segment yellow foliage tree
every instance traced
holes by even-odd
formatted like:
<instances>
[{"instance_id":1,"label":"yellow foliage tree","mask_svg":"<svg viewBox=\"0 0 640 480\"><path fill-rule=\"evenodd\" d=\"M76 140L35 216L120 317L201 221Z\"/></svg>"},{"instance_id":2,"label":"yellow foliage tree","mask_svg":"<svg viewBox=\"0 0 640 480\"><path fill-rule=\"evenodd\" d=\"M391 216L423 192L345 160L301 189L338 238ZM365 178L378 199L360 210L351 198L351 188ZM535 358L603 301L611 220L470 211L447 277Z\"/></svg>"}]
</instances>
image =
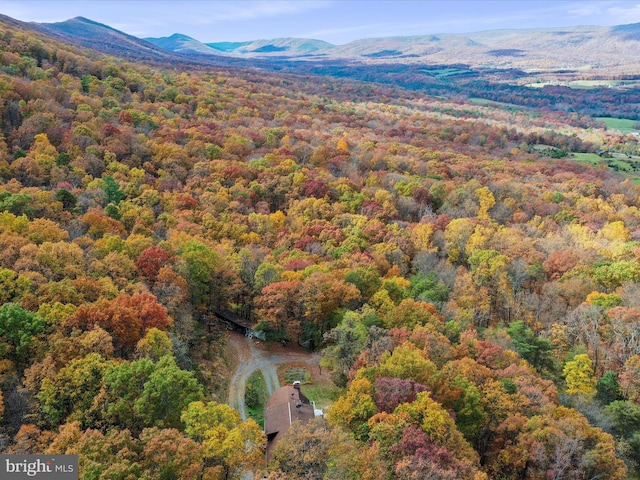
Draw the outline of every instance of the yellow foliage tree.
<instances>
[{"instance_id":1,"label":"yellow foliage tree","mask_svg":"<svg viewBox=\"0 0 640 480\"><path fill-rule=\"evenodd\" d=\"M479 202L478 218L485 220L489 220L490 218L488 211L490 209L495 205L495 198L492 192L491 192L487 186L476 189L475 193L478 198Z\"/></svg>"},{"instance_id":2,"label":"yellow foliage tree","mask_svg":"<svg viewBox=\"0 0 640 480\"><path fill-rule=\"evenodd\" d=\"M260 467L264 462L264 448L266 444L266 437L258 425L252 419L242 422L239 413L228 405L211 402L205 403L197 401L189 404L180 419L186 424L185 433L197 442L201 442L205 449L205 455L215 464L224 466L224 478L239 478L245 469Z\"/></svg>"},{"instance_id":3,"label":"yellow foliage tree","mask_svg":"<svg viewBox=\"0 0 640 480\"><path fill-rule=\"evenodd\" d=\"M47 172L48 172L55 166L58 153L55 147L50 142L46 134L45 133L41 133L34 136L34 144L30 152L38 164Z\"/></svg>"},{"instance_id":4,"label":"yellow foliage tree","mask_svg":"<svg viewBox=\"0 0 640 480\"><path fill-rule=\"evenodd\" d=\"M469 218L458 218L452 220L447 226L444 233L446 250L450 261L455 262L462 262L466 260L467 254L466 246L469 239L475 230L475 226Z\"/></svg>"},{"instance_id":5,"label":"yellow foliage tree","mask_svg":"<svg viewBox=\"0 0 640 480\"><path fill-rule=\"evenodd\" d=\"M363 440L367 438L369 430L368 420L376 413L377 409L372 397L373 393L372 383L364 377L360 377L353 380L346 393L337 400L330 408L327 415L328 420L333 424L342 426L352 431L357 438Z\"/></svg>"},{"instance_id":6,"label":"yellow foliage tree","mask_svg":"<svg viewBox=\"0 0 640 480\"><path fill-rule=\"evenodd\" d=\"M441 404L433 400L428 392L420 392L413 403L406 403L401 405L395 410L394 414L407 413L412 423L417 425L422 431L426 433L433 442L443 445L455 455L460 458L465 458L472 461L474 464L478 464L478 455L464 438L462 434L456 427L455 422L449 413L443 408Z\"/></svg>"},{"instance_id":7,"label":"yellow foliage tree","mask_svg":"<svg viewBox=\"0 0 640 480\"><path fill-rule=\"evenodd\" d=\"M572 394L591 394L595 393L596 380L594 376L593 362L587 354L580 354L575 356L573 360L566 363L563 369L563 373L567 387L567 393Z\"/></svg>"},{"instance_id":8,"label":"yellow foliage tree","mask_svg":"<svg viewBox=\"0 0 640 480\"><path fill-rule=\"evenodd\" d=\"M613 241L620 241L625 242L629 240L630 236L629 232L622 221L614 221L604 225L599 231L598 235L608 240Z\"/></svg>"}]
</instances>

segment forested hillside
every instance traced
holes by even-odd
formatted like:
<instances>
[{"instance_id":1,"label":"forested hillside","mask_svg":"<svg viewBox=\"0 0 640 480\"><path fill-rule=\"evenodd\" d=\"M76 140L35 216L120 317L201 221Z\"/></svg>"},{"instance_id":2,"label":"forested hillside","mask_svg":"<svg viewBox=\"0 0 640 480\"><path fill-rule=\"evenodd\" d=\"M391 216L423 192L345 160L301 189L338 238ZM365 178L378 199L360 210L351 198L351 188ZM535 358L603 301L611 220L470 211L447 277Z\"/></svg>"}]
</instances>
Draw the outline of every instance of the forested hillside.
<instances>
[{"instance_id":1,"label":"forested hillside","mask_svg":"<svg viewBox=\"0 0 640 480\"><path fill-rule=\"evenodd\" d=\"M161 68L131 63L62 43L15 25L0 22L0 301L0 449L5 453L78 453L81 479L236 478L247 468L268 470L270 478L451 479L625 478L638 473L640 452L640 187L616 173L567 160L569 154L636 149L636 138L601 129L594 119L570 113L512 109L445 101L395 87L325 77L282 75L256 70ZM301 426L278 446L268 467L263 460L264 435L258 426L221 402L230 368L222 333L204 327L206 315L223 308L250 319L273 340L287 339L323 353L323 364L343 392L324 420Z\"/></svg>"}]
</instances>

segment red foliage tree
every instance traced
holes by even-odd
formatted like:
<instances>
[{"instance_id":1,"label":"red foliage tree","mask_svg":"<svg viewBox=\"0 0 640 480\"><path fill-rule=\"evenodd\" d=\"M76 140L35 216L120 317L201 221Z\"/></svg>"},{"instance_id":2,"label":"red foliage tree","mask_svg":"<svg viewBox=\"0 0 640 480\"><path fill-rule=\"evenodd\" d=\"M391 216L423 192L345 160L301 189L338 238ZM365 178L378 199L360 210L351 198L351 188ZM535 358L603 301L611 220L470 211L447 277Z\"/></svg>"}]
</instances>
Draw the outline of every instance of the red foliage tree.
<instances>
[{"instance_id":1,"label":"red foliage tree","mask_svg":"<svg viewBox=\"0 0 640 480\"><path fill-rule=\"evenodd\" d=\"M392 413L398 405L415 401L417 394L423 391L429 391L429 387L411 380L406 380L397 378L383 377L375 379L374 386L374 399L379 412L383 412Z\"/></svg>"},{"instance_id":2,"label":"red foliage tree","mask_svg":"<svg viewBox=\"0 0 640 480\"><path fill-rule=\"evenodd\" d=\"M89 330L98 326L107 331L113 338L115 347L120 349L124 355L133 349L138 341L143 337L147 330L154 327L164 331L169 325L169 319L166 309L158 303L156 297L148 293L131 295L121 295L112 300L103 299L91 304L81 305L66 323L68 327Z\"/></svg>"},{"instance_id":3,"label":"red foliage tree","mask_svg":"<svg viewBox=\"0 0 640 480\"><path fill-rule=\"evenodd\" d=\"M160 270L171 257L170 253L158 246L152 245L140 253L136 260L135 264L141 274L147 278L153 284L155 281Z\"/></svg>"}]
</instances>

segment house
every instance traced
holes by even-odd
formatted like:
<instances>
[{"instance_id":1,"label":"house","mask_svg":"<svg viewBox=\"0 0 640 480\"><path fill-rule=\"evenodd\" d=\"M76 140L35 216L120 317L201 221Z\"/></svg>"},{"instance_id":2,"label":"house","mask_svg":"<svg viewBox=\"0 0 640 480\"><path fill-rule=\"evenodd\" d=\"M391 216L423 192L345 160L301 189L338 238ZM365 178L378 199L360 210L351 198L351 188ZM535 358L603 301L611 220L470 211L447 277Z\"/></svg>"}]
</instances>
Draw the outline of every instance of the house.
<instances>
[{"instance_id":1,"label":"house","mask_svg":"<svg viewBox=\"0 0 640 480\"><path fill-rule=\"evenodd\" d=\"M300 386L300 382L296 381L293 385L287 385L275 390L267 402L264 415L265 433L267 437L267 446L266 451L267 461L270 461L272 449L279 440L289 429L292 423L297 420L302 422L306 422L314 418L316 414L314 407L302 392Z\"/></svg>"}]
</instances>

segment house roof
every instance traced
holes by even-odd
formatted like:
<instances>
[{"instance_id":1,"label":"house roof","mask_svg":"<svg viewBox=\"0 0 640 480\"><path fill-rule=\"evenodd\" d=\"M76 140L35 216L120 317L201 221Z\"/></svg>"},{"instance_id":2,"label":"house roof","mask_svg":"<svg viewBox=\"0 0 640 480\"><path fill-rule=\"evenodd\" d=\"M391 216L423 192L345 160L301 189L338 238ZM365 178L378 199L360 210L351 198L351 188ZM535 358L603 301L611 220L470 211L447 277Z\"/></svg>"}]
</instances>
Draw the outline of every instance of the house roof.
<instances>
[{"instance_id":1,"label":"house roof","mask_svg":"<svg viewBox=\"0 0 640 480\"><path fill-rule=\"evenodd\" d=\"M269 460L272 448L282 436L288 431L290 426L294 421L299 420L305 423L315 417L314 409L307 397L303 394L299 388L295 388L291 385L287 385L276 390L267 401L265 409L265 433L268 437L267 452L267 460Z\"/></svg>"}]
</instances>

